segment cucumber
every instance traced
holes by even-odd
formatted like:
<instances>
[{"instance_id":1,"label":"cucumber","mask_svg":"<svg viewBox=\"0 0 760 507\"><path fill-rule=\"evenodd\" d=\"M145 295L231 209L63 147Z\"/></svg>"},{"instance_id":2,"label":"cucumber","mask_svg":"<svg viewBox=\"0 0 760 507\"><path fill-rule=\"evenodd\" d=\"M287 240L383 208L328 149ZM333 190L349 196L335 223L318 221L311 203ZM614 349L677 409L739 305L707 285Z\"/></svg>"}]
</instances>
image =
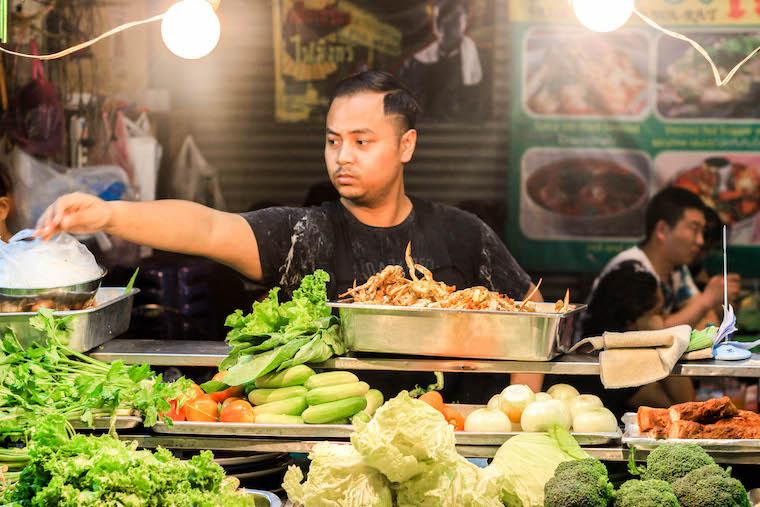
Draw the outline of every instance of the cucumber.
<instances>
[{"instance_id":1,"label":"cucumber","mask_svg":"<svg viewBox=\"0 0 760 507\"><path fill-rule=\"evenodd\" d=\"M259 415L255 417L255 423L264 424L304 424L302 417L298 416L291 415L271 414L264 413Z\"/></svg>"},{"instance_id":2,"label":"cucumber","mask_svg":"<svg viewBox=\"0 0 760 507\"><path fill-rule=\"evenodd\" d=\"M260 405L293 397L300 396L305 396L307 393L307 389L302 386L294 386L290 387L273 389L253 389L248 395L248 400L254 405Z\"/></svg>"},{"instance_id":3,"label":"cucumber","mask_svg":"<svg viewBox=\"0 0 760 507\"><path fill-rule=\"evenodd\" d=\"M343 371L332 371L330 372L322 373L311 376L303 385L308 389L312 389L331 386L333 385L346 384L360 381L354 373Z\"/></svg>"},{"instance_id":4,"label":"cucumber","mask_svg":"<svg viewBox=\"0 0 760 507\"><path fill-rule=\"evenodd\" d=\"M367 413L367 409L365 407L365 409L361 411L354 415L351 419L351 423L354 424L358 421L360 420L366 423L370 421L371 420L371 416Z\"/></svg>"},{"instance_id":5,"label":"cucumber","mask_svg":"<svg viewBox=\"0 0 760 507\"><path fill-rule=\"evenodd\" d=\"M343 418L331 421L330 421L324 424L339 425L346 425L350 424L350 419L348 418Z\"/></svg>"},{"instance_id":6,"label":"cucumber","mask_svg":"<svg viewBox=\"0 0 760 507\"><path fill-rule=\"evenodd\" d=\"M362 395L313 406L303 411L302 416L305 423L310 424L324 424L344 418L352 416L361 411L366 407L367 401Z\"/></svg>"},{"instance_id":7,"label":"cucumber","mask_svg":"<svg viewBox=\"0 0 760 507\"><path fill-rule=\"evenodd\" d=\"M260 414L293 415L296 416L301 414L306 409L307 404L304 396L296 396L298 397L289 398L284 400L276 401L253 407L253 411L257 419Z\"/></svg>"},{"instance_id":8,"label":"cucumber","mask_svg":"<svg viewBox=\"0 0 760 507\"><path fill-rule=\"evenodd\" d=\"M374 415L375 411L384 403L384 396L379 390L375 389L371 389L364 395L367 400L367 407L363 410L370 416Z\"/></svg>"},{"instance_id":9,"label":"cucumber","mask_svg":"<svg viewBox=\"0 0 760 507\"><path fill-rule=\"evenodd\" d=\"M325 387L316 388L308 391L306 398L307 402L310 406L322 404L357 396L363 397L369 390L369 385L365 382L355 382L348 384L342 384Z\"/></svg>"},{"instance_id":10,"label":"cucumber","mask_svg":"<svg viewBox=\"0 0 760 507\"><path fill-rule=\"evenodd\" d=\"M315 371L305 365L297 365L276 373L270 373L259 378L255 382L256 388L279 388L303 385L311 376L315 375Z\"/></svg>"}]
</instances>

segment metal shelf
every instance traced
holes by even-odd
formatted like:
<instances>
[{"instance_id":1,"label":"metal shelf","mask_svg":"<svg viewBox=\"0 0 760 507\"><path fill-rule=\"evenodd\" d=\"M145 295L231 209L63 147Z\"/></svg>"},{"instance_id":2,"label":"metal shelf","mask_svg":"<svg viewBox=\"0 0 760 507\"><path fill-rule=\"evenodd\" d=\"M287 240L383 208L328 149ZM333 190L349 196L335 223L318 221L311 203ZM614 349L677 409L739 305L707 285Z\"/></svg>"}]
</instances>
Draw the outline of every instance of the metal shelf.
<instances>
[{"instance_id":1,"label":"metal shelf","mask_svg":"<svg viewBox=\"0 0 760 507\"><path fill-rule=\"evenodd\" d=\"M599 375L598 357L589 355L567 355L548 362L511 361L471 359L365 356L357 357L335 357L317 366L326 369L394 371L430 371L486 373L540 373L550 375ZM230 348L224 343L212 341L174 341L114 339L91 352L92 357L105 361L121 360L130 364L142 363L157 366L190 366L217 367L227 354ZM754 354L750 359L739 361L728 361L706 360L690 362L679 362L671 373L676 376L698 376L702 377L721 376L760 378L760 355Z\"/></svg>"}]
</instances>

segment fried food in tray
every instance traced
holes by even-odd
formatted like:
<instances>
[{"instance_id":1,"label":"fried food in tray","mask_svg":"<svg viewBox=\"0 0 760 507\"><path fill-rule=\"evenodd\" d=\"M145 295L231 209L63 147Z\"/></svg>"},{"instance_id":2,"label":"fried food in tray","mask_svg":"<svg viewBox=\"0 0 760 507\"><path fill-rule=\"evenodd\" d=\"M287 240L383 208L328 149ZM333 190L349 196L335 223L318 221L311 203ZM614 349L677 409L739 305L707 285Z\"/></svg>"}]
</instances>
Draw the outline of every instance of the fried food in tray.
<instances>
[{"instance_id":1,"label":"fried food in tray","mask_svg":"<svg viewBox=\"0 0 760 507\"><path fill-rule=\"evenodd\" d=\"M350 300L355 303L416 307L475 310L491 310L515 312L536 312L535 307L529 300L541 284L541 280L521 304L507 296L480 286L459 290L433 278L432 272L424 266L415 263L411 255L411 243L406 247L405 258L410 277L406 279L403 267L396 265L387 266L380 272L372 276L363 284L352 288L339 296L339 300L346 302ZM569 290L564 299L556 302L554 309L558 314L574 309L569 303Z\"/></svg>"},{"instance_id":2,"label":"fried food in tray","mask_svg":"<svg viewBox=\"0 0 760 507\"><path fill-rule=\"evenodd\" d=\"M648 407L639 407L637 416L640 434L659 439L760 439L760 415L750 411L738 410L729 397L723 397L702 402L688 402L674 405L667 409L660 409Z\"/></svg>"}]
</instances>

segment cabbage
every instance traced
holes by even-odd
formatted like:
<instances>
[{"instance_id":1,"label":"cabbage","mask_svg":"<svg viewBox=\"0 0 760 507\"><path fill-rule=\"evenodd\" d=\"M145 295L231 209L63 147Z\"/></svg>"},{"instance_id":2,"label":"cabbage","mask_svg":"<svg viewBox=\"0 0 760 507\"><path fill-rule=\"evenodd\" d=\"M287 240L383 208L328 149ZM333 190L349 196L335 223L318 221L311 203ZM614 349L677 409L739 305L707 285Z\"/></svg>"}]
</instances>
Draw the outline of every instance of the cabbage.
<instances>
[{"instance_id":1,"label":"cabbage","mask_svg":"<svg viewBox=\"0 0 760 507\"><path fill-rule=\"evenodd\" d=\"M367 464L377 469L393 482L400 483L424 472L429 468L438 464L455 461L458 456L456 452L454 431L439 412L424 402L411 398L405 390L380 407L369 422L357 421L351 439L353 446L364 458Z\"/></svg>"},{"instance_id":2,"label":"cabbage","mask_svg":"<svg viewBox=\"0 0 760 507\"><path fill-rule=\"evenodd\" d=\"M345 445L322 442L315 445L309 455L311 462L308 479L302 484L303 473L297 466L290 466L284 477L283 486L291 502L306 507L392 507L392 495L388 482L380 473L366 465L361 457L351 445Z\"/></svg>"},{"instance_id":3,"label":"cabbage","mask_svg":"<svg viewBox=\"0 0 760 507\"><path fill-rule=\"evenodd\" d=\"M560 463L574 459L571 455L565 452L556 438L543 433L522 433L511 438L505 442L497 452L489 468L494 468L502 473L504 480L503 500L507 506L528 507L544 507L544 486L554 475L555 470ZM515 495L519 502L514 499Z\"/></svg>"}]
</instances>

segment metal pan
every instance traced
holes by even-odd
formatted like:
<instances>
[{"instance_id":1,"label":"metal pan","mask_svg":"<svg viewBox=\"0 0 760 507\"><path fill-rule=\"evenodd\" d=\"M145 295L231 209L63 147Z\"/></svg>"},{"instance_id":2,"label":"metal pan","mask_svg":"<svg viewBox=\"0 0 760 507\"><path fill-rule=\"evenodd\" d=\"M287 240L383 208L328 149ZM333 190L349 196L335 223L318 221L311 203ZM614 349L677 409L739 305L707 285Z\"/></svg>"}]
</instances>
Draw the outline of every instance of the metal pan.
<instances>
[{"instance_id":1,"label":"metal pan","mask_svg":"<svg viewBox=\"0 0 760 507\"><path fill-rule=\"evenodd\" d=\"M70 421L75 430L99 430L108 431L111 427L111 419L108 417L97 417L93 419L93 426L91 427L79 420ZM142 424L142 418L138 416L116 416L114 426L115 430L132 429Z\"/></svg>"},{"instance_id":2,"label":"metal pan","mask_svg":"<svg viewBox=\"0 0 760 507\"><path fill-rule=\"evenodd\" d=\"M554 303L535 303L536 312L513 312L486 310L467 310L395 306L354 303L327 303L340 311L342 335L348 349L359 352L486 359L534 361L548 361L554 358L571 343L575 318L584 309L586 305L574 305L572 310L564 313L553 312Z\"/></svg>"},{"instance_id":3,"label":"metal pan","mask_svg":"<svg viewBox=\"0 0 760 507\"><path fill-rule=\"evenodd\" d=\"M48 308L63 311L86 309L94 303L95 296L107 271L101 267L101 273L97 278L72 285L48 288L38 288L24 289L0 287L0 313L25 312L34 312L41 308Z\"/></svg>"},{"instance_id":4,"label":"metal pan","mask_svg":"<svg viewBox=\"0 0 760 507\"><path fill-rule=\"evenodd\" d=\"M708 451L727 453L760 453L760 439L657 439L641 435L637 422L637 413L625 413L622 419L625 426L625 430L622 437L622 443L634 448L644 450L652 450L663 445L682 443L690 443L699 445Z\"/></svg>"},{"instance_id":5,"label":"metal pan","mask_svg":"<svg viewBox=\"0 0 760 507\"><path fill-rule=\"evenodd\" d=\"M325 438L348 439L353 431L353 425L309 424L302 424L298 425L284 424L277 425L273 424L239 423L201 422L182 421L169 426L162 422L157 423L152 429L155 433L201 436L241 436L275 438Z\"/></svg>"}]
</instances>

